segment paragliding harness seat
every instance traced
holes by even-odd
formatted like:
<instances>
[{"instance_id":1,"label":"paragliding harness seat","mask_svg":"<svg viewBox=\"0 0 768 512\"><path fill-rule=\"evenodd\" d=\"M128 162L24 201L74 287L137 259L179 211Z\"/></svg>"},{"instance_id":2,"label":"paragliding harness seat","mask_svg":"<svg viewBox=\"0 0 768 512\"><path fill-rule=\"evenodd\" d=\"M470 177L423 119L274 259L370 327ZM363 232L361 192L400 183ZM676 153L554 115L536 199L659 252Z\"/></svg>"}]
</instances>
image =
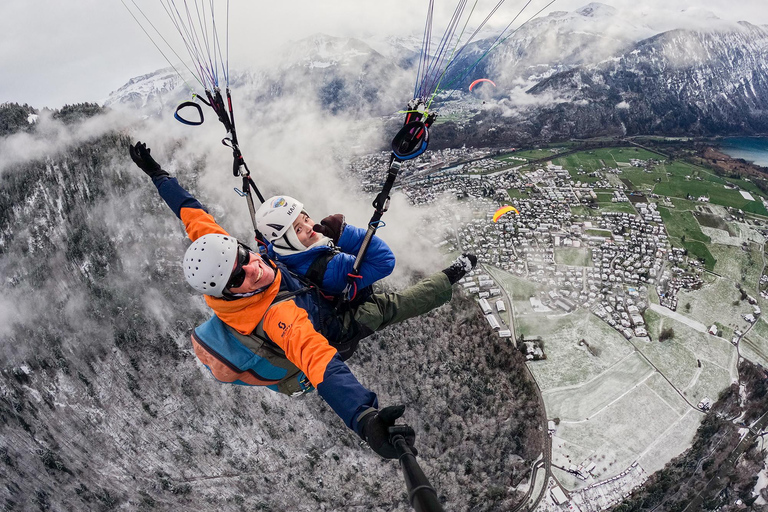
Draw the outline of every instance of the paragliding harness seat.
<instances>
[{"instance_id":1,"label":"paragliding harness seat","mask_svg":"<svg viewBox=\"0 0 768 512\"><path fill-rule=\"evenodd\" d=\"M274 391L293 396L314 390L306 375L287 358L285 352L271 340L264 330L262 319L250 334L242 334L226 324L215 315L193 330L191 336L194 350L201 362L207 366L218 380L232 384L264 386ZM298 305L306 310L315 330L322 334L337 351L342 360L349 359L362 339L373 332L357 323L350 307L342 312L335 309L332 302L323 297L315 286L282 268L281 288L269 308L288 300L297 300ZM309 303L317 306L310 308Z\"/></svg>"}]
</instances>

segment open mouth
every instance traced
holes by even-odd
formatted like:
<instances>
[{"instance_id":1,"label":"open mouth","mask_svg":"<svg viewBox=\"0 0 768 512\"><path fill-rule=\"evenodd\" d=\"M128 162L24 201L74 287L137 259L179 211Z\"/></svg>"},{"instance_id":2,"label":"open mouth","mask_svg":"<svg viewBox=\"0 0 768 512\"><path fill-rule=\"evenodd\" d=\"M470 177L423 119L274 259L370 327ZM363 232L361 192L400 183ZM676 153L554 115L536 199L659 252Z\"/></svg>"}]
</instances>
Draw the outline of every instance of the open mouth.
<instances>
[{"instance_id":1,"label":"open mouth","mask_svg":"<svg viewBox=\"0 0 768 512\"><path fill-rule=\"evenodd\" d=\"M258 283L262 278L264 270L263 267L259 266L257 278L256 278L255 282Z\"/></svg>"}]
</instances>

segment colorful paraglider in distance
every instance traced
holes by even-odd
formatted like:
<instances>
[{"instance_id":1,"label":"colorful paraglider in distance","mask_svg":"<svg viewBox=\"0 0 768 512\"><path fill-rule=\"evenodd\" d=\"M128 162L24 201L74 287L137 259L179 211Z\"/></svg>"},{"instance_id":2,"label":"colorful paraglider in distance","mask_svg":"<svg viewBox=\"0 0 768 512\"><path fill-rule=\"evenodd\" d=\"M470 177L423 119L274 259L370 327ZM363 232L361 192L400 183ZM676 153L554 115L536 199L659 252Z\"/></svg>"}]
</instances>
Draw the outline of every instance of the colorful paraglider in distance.
<instances>
[{"instance_id":1,"label":"colorful paraglider in distance","mask_svg":"<svg viewBox=\"0 0 768 512\"><path fill-rule=\"evenodd\" d=\"M471 83L469 87L469 91L471 92L474 87L479 83L483 82L487 82L491 84L496 88L496 84L491 80L486 78L482 78L476 80Z\"/></svg>"},{"instance_id":2,"label":"colorful paraglider in distance","mask_svg":"<svg viewBox=\"0 0 768 512\"><path fill-rule=\"evenodd\" d=\"M519 215L519 212L515 207L507 205L503 206L496 211L493 216L493 222L498 222L499 218L508 213L513 211L517 214Z\"/></svg>"}]
</instances>

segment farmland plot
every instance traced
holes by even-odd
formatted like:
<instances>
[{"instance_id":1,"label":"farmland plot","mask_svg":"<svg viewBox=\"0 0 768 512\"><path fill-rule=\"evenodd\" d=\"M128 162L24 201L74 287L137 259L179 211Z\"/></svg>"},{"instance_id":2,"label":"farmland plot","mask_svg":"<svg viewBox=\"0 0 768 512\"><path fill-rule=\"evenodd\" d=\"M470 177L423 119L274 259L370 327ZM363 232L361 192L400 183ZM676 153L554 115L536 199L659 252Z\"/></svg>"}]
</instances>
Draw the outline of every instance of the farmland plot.
<instances>
[{"instance_id":1,"label":"farmland plot","mask_svg":"<svg viewBox=\"0 0 768 512\"><path fill-rule=\"evenodd\" d=\"M749 244L747 251L737 247L727 246L719 244L714 244L710 246L710 251L717 260L714 271L719 274L730 279L733 282L740 282L746 287L753 289L757 284L762 268L763 261L761 251L761 247L756 244Z\"/></svg>"},{"instance_id":2,"label":"farmland plot","mask_svg":"<svg viewBox=\"0 0 768 512\"><path fill-rule=\"evenodd\" d=\"M704 285L701 289L692 291L679 291L678 296L678 311L693 319L703 323L708 327L717 322L735 329L744 330L750 325L740 316L752 312L752 308L747 301L740 301L741 294L732 281L726 279L718 278L711 283ZM686 307L687 303L691 307Z\"/></svg>"},{"instance_id":3,"label":"farmland plot","mask_svg":"<svg viewBox=\"0 0 768 512\"><path fill-rule=\"evenodd\" d=\"M565 386L578 386L596 377L632 351L624 338L604 322L588 312L578 312L573 314L537 320L536 324L529 323L526 317L518 319L521 330L533 336L540 335L545 339L546 360L529 363L529 367L542 391ZM579 345L580 339L585 339L591 348L592 353L584 346Z\"/></svg>"},{"instance_id":4,"label":"farmland plot","mask_svg":"<svg viewBox=\"0 0 768 512\"><path fill-rule=\"evenodd\" d=\"M587 419L576 422L561 421L557 429L557 437L565 441L561 458L569 457L577 463L589 456L600 460L597 470L599 479L605 479L619 473L628 466L670 429L680 418L680 414L672 409L647 386L641 385L632 389L621 398Z\"/></svg>"},{"instance_id":5,"label":"farmland plot","mask_svg":"<svg viewBox=\"0 0 768 512\"><path fill-rule=\"evenodd\" d=\"M558 417L562 420L578 421L596 415L598 412L617 400L629 390L640 384L654 372L653 368L638 354L633 352L593 379L576 386L565 388L554 389L543 393L548 417Z\"/></svg>"},{"instance_id":6,"label":"farmland plot","mask_svg":"<svg viewBox=\"0 0 768 512\"><path fill-rule=\"evenodd\" d=\"M705 333L701 333L671 318L663 317L659 322L660 328L673 327L675 336L663 342L655 342L635 345L659 370L664 376L694 404L706 396L712 398L718 396L721 390L727 387L736 375L737 354L734 346L729 342ZM707 367L699 367L699 361Z\"/></svg>"},{"instance_id":7,"label":"farmland plot","mask_svg":"<svg viewBox=\"0 0 768 512\"><path fill-rule=\"evenodd\" d=\"M672 459L682 453L691 446L697 430L703 419L703 413L689 408L687 412L673 424L639 457L639 464L649 474L662 469Z\"/></svg>"},{"instance_id":8,"label":"farmland plot","mask_svg":"<svg viewBox=\"0 0 768 512\"><path fill-rule=\"evenodd\" d=\"M669 407L680 415L685 414L691 407L675 389L658 373L654 373L651 377L645 380L644 384L664 401Z\"/></svg>"},{"instance_id":9,"label":"farmland plot","mask_svg":"<svg viewBox=\"0 0 768 512\"><path fill-rule=\"evenodd\" d=\"M768 324L764 317L760 317L757 321L754 326L741 341L739 345L740 354L747 359L753 362L768 366Z\"/></svg>"}]
</instances>

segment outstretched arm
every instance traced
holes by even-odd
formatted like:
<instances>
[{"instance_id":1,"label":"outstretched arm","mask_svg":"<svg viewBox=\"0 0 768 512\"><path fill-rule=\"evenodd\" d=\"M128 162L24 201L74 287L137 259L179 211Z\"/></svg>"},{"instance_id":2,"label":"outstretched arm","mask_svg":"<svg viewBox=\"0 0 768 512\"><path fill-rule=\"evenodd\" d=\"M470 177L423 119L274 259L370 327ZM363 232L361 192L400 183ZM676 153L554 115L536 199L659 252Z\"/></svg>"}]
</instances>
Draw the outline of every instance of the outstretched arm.
<instances>
[{"instance_id":1,"label":"outstretched arm","mask_svg":"<svg viewBox=\"0 0 768 512\"><path fill-rule=\"evenodd\" d=\"M221 226L219 226L199 201L180 185L177 180L164 171L151 155L151 149L146 147L146 143L138 142L135 146L129 146L129 153L135 164L151 178L160 195L177 217L183 221L189 238L193 241L206 234L215 233L229 235Z\"/></svg>"},{"instance_id":2,"label":"outstretched arm","mask_svg":"<svg viewBox=\"0 0 768 512\"><path fill-rule=\"evenodd\" d=\"M292 301L286 301L278 304L270 309L265 316L263 324L266 334L283 350L290 361L305 373L319 393L349 428L361 435L362 426L358 421L362 413L372 408L378 409L377 395L360 384L349 368L340 358L334 348L329 345L326 339L313 328L305 310L301 309Z\"/></svg>"}]
</instances>

